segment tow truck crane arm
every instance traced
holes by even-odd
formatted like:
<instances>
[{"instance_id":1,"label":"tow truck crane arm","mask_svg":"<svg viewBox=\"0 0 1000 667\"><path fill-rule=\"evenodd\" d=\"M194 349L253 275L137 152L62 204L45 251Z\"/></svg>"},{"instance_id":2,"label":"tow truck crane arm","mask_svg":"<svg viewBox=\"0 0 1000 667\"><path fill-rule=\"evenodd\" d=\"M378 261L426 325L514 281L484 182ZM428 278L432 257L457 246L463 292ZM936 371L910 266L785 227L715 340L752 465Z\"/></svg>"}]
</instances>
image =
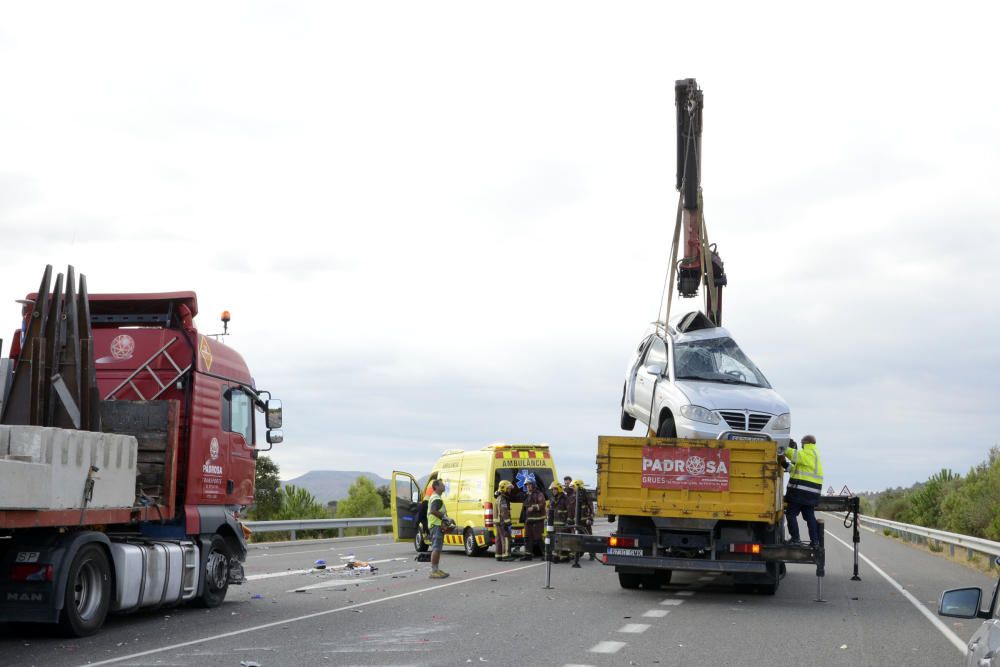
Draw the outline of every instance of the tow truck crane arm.
<instances>
[{"instance_id":1,"label":"tow truck crane arm","mask_svg":"<svg viewBox=\"0 0 1000 667\"><path fill-rule=\"evenodd\" d=\"M709 244L704 220L702 195L700 182L703 93L693 78L675 81L675 97L677 120L677 159L676 186L681 198L677 224L684 229L683 247L685 255L677 262L678 230L675 231L671 254L671 272L676 267L677 292L683 299L697 296L700 285L705 284L705 313L717 327L722 325L722 288L728 284L722 261L714 246ZM665 319L669 318L669 301Z\"/></svg>"}]
</instances>

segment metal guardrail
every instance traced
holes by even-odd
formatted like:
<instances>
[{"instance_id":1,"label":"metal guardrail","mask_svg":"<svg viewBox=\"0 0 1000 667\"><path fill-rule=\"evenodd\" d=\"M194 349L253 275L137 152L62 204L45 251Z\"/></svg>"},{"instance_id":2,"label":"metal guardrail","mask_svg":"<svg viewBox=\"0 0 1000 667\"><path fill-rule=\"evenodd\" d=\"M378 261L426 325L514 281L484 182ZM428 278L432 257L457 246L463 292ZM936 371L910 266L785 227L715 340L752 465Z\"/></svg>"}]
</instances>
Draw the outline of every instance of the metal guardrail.
<instances>
[{"instance_id":1,"label":"metal guardrail","mask_svg":"<svg viewBox=\"0 0 1000 667\"><path fill-rule=\"evenodd\" d=\"M253 521L243 522L254 532L270 532L289 531L291 535L290 540L297 540L297 531L304 530L336 530L338 537L343 535L343 529L351 528L372 527L384 528L392 525L392 517L363 517L358 518L299 520Z\"/></svg>"},{"instance_id":2,"label":"metal guardrail","mask_svg":"<svg viewBox=\"0 0 1000 667\"><path fill-rule=\"evenodd\" d=\"M969 559L973 558L974 553L982 553L994 557L1000 556L1000 543L984 539L929 528L921 526L861 515L860 520L862 524L867 524L884 528L909 541L924 543L931 541L937 546L944 544L949 545L950 553L954 557L956 547L967 549Z\"/></svg>"}]
</instances>

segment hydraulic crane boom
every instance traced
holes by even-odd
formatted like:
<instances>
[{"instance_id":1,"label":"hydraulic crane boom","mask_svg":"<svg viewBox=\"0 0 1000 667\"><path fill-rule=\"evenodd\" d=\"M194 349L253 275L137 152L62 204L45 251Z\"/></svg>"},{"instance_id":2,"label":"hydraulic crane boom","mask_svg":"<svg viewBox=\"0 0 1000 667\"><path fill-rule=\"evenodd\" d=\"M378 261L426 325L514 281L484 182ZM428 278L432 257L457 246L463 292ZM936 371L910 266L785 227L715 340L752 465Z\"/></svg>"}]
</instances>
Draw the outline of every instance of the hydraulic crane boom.
<instances>
[{"instance_id":1,"label":"hydraulic crane boom","mask_svg":"<svg viewBox=\"0 0 1000 667\"><path fill-rule=\"evenodd\" d=\"M683 246L684 255L676 265L678 293L681 297L690 298L697 296L701 282L705 285L705 313L717 327L722 325L722 288L728 283L722 261L714 247L709 245L704 221L700 179L701 175L701 150L703 93L694 78L675 81L675 96L677 120L677 164L676 187L681 194L681 222L684 232ZM676 257L677 247L672 250L672 263Z\"/></svg>"}]
</instances>

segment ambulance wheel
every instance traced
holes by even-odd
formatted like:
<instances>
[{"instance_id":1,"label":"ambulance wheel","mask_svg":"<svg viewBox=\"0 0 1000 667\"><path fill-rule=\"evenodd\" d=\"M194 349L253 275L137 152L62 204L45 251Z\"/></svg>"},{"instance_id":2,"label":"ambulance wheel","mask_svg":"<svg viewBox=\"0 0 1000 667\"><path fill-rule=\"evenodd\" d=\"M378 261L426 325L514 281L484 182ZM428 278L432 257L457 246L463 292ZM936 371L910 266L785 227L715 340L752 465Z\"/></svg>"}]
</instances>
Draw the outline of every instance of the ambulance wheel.
<instances>
[{"instance_id":1,"label":"ambulance wheel","mask_svg":"<svg viewBox=\"0 0 1000 667\"><path fill-rule=\"evenodd\" d=\"M194 600L196 605L206 608L218 607L224 601L229 585L229 573L231 556L229 548L224 538L217 534L212 537L203 575L205 579L202 594Z\"/></svg>"},{"instance_id":2,"label":"ambulance wheel","mask_svg":"<svg viewBox=\"0 0 1000 667\"><path fill-rule=\"evenodd\" d=\"M418 528L415 534L414 543L415 549L418 553L422 553L426 552L429 548L428 543L424 541L424 536L422 528Z\"/></svg>"},{"instance_id":3,"label":"ambulance wheel","mask_svg":"<svg viewBox=\"0 0 1000 667\"><path fill-rule=\"evenodd\" d=\"M643 581L643 575L633 573L619 572L618 574L620 586L625 589L638 589Z\"/></svg>"},{"instance_id":4,"label":"ambulance wheel","mask_svg":"<svg viewBox=\"0 0 1000 667\"><path fill-rule=\"evenodd\" d=\"M465 529L463 541L465 554L470 557L474 557L479 556L487 550L477 545L474 533L471 529Z\"/></svg>"},{"instance_id":5,"label":"ambulance wheel","mask_svg":"<svg viewBox=\"0 0 1000 667\"><path fill-rule=\"evenodd\" d=\"M60 625L64 634L73 637L83 637L93 635L101 628L109 610L111 593L110 565L104 549L99 544L91 543L83 546L77 553L70 566L60 619Z\"/></svg>"},{"instance_id":6,"label":"ambulance wheel","mask_svg":"<svg viewBox=\"0 0 1000 667\"><path fill-rule=\"evenodd\" d=\"M623 386L623 392L621 405L620 422L620 426L623 430L632 431L635 425L636 419L627 413L624 408L625 390Z\"/></svg>"}]
</instances>

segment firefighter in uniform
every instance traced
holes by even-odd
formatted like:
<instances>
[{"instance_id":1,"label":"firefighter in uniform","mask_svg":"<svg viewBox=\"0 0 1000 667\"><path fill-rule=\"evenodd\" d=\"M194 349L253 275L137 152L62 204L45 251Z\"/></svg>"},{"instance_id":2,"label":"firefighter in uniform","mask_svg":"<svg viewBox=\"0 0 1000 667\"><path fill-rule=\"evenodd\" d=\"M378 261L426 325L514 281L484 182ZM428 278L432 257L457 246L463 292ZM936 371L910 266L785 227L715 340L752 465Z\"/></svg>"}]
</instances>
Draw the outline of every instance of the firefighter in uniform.
<instances>
[{"instance_id":1,"label":"firefighter in uniform","mask_svg":"<svg viewBox=\"0 0 1000 667\"><path fill-rule=\"evenodd\" d=\"M495 494L496 500L496 513L494 524L496 536L495 545L495 557L497 561L504 561L511 560L511 529L512 523L510 501L510 492L513 486L511 482L502 479Z\"/></svg>"},{"instance_id":2,"label":"firefighter in uniform","mask_svg":"<svg viewBox=\"0 0 1000 667\"><path fill-rule=\"evenodd\" d=\"M577 533L583 534L592 535L593 515L593 507L583 483L582 480L577 479L572 482L573 495L572 493L572 502L570 506L571 520L577 516L576 504L581 502L580 511L580 522L576 525ZM589 554L590 560L595 560L594 552Z\"/></svg>"},{"instance_id":3,"label":"firefighter in uniform","mask_svg":"<svg viewBox=\"0 0 1000 667\"><path fill-rule=\"evenodd\" d=\"M553 511L553 528L554 532L566 532L570 517L569 510L569 497L564 491L563 487L558 481L553 481L549 487L551 494L550 504ZM561 551L557 554L553 552L552 559L553 562L559 562L563 559L569 559L569 552Z\"/></svg>"},{"instance_id":4,"label":"firefighter in uniform","mask_svg":"<svg viewBox=\"0 0 1000 667\"><path fill-rule=\"evenodd\" d=\"M533 559L534 549L537 544L541 548L543 544L543 533L545 520L546 500L543 492L537 488L534 475L528 476L524 483L525 491L524 505L525 511L525 524L524 528L525 542L525 555L521 557L521 561L529 561Z\"/></svg>"},{"instance_id":5,"label":"firefighter in uniform","mask_svg":"<svg viewBox=\"0 0 1000 667\"><path fill-rule=\"evenodd\" d=\"M800 542L800 535L797 517L800 512L808 527L810 546L819 546L819 532L814 510L822 494L823 472L815 437L807 434L801 441L801 448L795 448L793 443L784 454L789 463L789 479L786 489L786 516L791 542Z\"/></svg>"}]
</instances>

